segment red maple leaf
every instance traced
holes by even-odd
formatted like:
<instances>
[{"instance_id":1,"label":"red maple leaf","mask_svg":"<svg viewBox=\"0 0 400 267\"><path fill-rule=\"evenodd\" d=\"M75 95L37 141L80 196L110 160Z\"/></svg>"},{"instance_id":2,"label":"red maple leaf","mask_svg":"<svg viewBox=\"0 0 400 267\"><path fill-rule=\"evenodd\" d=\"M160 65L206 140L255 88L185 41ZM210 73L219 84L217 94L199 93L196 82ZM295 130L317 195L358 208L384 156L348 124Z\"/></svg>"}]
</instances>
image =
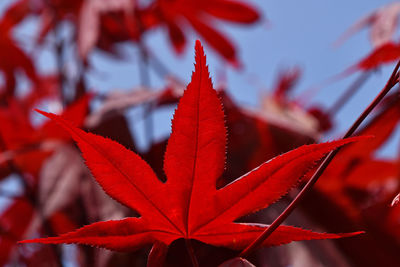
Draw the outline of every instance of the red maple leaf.
<instances>
[{"instance_id":1,"label":"red maple leaf","mask_svg":"<svg viewBox=\"0 0 400 267\"><path fill-rule=\"evenodd\" d=\"M216 182L224 170L226 141L226 132L222 106L210 79L206 60L201 43L196 42L196 64L191 83L187 87L175 113L172 125L172 132L165 154L164 169L167 179L165 183L161 182L147 163L136 154L116 142L106 138L80 130L61 117L50 113L39 112L57 122L69 132L80 148L90 170L105 192L124 205L138 212L141 217L129 217L122 220L99 222L83 227L73 232L54 237L20 241L23 243L43 243L48 244L73 243L90 245L120 251L132 251L148 244L154 244L149 260L149 264L159 264L169 245L177 239L195 239L214 246L222 246L237 250L243 249L264 231L268 226L260 224L239 223L235 222L238 218L266 207L276 201L299 181L328 152L340 146L361 139L353 138L327 143L304 146L272 159L223 188L217 189ZM317 233L290 226L280 226L263 245L268 246L285 244L292 241L333 238L352 236L359 233L337 234Z\"/></svg>"}]
</instances>

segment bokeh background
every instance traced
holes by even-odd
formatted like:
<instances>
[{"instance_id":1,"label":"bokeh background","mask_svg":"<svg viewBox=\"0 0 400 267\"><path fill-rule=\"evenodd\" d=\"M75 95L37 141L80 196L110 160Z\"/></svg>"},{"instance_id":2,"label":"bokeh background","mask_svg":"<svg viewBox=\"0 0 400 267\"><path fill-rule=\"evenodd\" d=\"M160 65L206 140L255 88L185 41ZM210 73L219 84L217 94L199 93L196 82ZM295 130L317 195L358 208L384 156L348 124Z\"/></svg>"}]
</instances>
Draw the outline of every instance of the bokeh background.
<instances>
[{"instance_id":1,"label":"bokeh background","mask_svg":"<svg viewBox=\"0 0 400 267\"><path fill-rule=\"evenodd\" d=\"M303 74L295 91L295 95L320 84L327 79L341 72L354 64L371 52L367 29L360 31L338 47L333 45L345 31L358 20L386 4L393 2L389 0L319 1L310 0L295 2L287 0L279 1L260 1L250 0L249 2L259 9L263 19L253 26L248 27L227 23L217 23L219 28L233 40L238 50L238 56L243 65L242 69L238 70L226 64L219 55L205 44L211 72L214 82L218 82L218 75L226 75L229 91L238 102L250 106L259 106L259 97L272 88L279 70L296 66L302 67ZM133 45L122 45L127 57L122 60L116 60L96 51L90 55L90 60L96 68L88 76L89 88L100 92L118 89L129 90L140 84L140 73L138 67L140 63L139 50ZM184 53L178 56L174 53L165 33L161 28L146 35L144 42L173 74L188 83L192 70L194 41L200 37L191 32L189 41ZM393 67L393 65L381 67L348 104L336 115L337 133L343 132L366 106L384 84ZM354 74L349 77L327 86L311 95L310 102L329 106L347 87L358 75ZM14 33L22 48L31 51L38 29L38 21L33 17L23 22ZM43 72L56 70L56 62L50 46L47 52L44 48L40 54L34 54L35 63ZM171 112L166 112L156 117L155 139L169 134ZM150 70L150 81L152 86L161 87L165 81ZM0 15L14 1L4 0L0 4ZM143 131L137 129L137 136L141 141L139 145L146 147ZM63 34L68 35L72 31L67 23L63 28ZM72 72L77 71L72 65L67 67Z\"/></svg>"},{"instance_id":2,"label":"bokeh background","mask_svg":"<svg viewBox=\"0 0 400 267\"><path fill-rule=\"evenodd\" d=\"M260 21L249 26L240 25L224 22L216 22L216 26L229 37L237 48L239 61L243 64L239 70L227 63L207 42L203 42L207 56L211 75L215 85L224 84L228 93L238 105L250 110L257 110L262 104L263 97L272 94L279 72L296 66L300 68L302 75L290 98L297 101L305 108L319 105L328 110L362 72L358 71L332 82L326 82L355 64L373 51L366 28L355 34L339 46L333 45L343 33L358 20L392 1L384 0L321 1L317 0L289 1L258 1L246 1L258 9L262 17ZM86 85L89 91L95 94L107 94L116 90L128 92L145 84L156 91L164 88L166 81L159 73L145 63L139 47L134 42L118 45L123 58L118 59L96 49L89 54L88 61L91 68L85 73ZM187 46L182 54L176 55L163 27L151 31L144 36L142 43L161 63L168 74L186 83L189 82L193 66L195 39L202 39L193 31L188 31ZM340 137L383 87L394 67L394 63L380 66L374 71L362 87L332 118L334 125L331 131L321 136L320 142ZM167 138L170 132L170 123L175 106L168 105L158 108L148 119L142 119L147 107L130 109L125 114L136 143L137 150L143 153L150 149L152 144L157 143ZM28 17L12 33L17 44L29 55L40 73L52 73L58 70L57 60L54 53L55 36L51 34L46 36L43 46L39 49L34 45L39 29L39 19L35 17ZM81 69L76 63L76 47L67 45L64 51L64 64L63 69L67 78L79 76ZM393 159L398 157L400 133L397 128L395 136L378 151L379 157ZM23 194L21 182L14 174L0 182L0 189L18 195ZM66 21L60 25L57 38L69 39L74 31L73 26ZM23 95L29 86L29 81L21 73L18 77L18 93ZM41 104L40 108L53 112L59 112L62 107L59 103L46 102ZM7 209L13 200L0 196L0 213ZM14 1L10 0L1 0L0 5L0 18ZM33 113L32 120L39 125L44 119ZM75 262L70 260L65 255L63 264L75 266ZM92 108L101 106L100 102L93 101ZM152 132L150 137L148 127L149 120L152 125ZM148 77L142 78L145 70ZM399 41L397 33L394 41Z\"/></svg>"}]
</instances>

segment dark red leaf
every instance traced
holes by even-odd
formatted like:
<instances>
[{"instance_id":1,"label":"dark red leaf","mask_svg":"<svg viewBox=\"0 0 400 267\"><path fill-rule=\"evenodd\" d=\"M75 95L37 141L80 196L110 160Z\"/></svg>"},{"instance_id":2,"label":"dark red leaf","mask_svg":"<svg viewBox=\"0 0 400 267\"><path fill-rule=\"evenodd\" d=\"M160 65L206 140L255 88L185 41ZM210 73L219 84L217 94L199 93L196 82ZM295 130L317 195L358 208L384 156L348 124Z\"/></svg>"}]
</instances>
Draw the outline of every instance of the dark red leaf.
<instances>
[{"instance_id":1,"label":"dark red leaf","mask_svg":"<svg viewBox=\"0 0 400 267\"><path fill-rule=\"evenodd\" d=\"M400 44L392 43L394 42L389 42L380 46L377 48L366 57L360 61L357 65L359 69L364 70L369 70L374 69L384 64L393 63L391 62L397 61L400 57Z\"/></svg>"},{"instance_id":2,"label":"dark red leaf","mask_svg":"<svg viewBox=\"0 0 400 267\"><path fill-rule=\"evenodd\" d=\"M19 239L24 238L25 233L30 225L32 217L34 213L33 207L31 205L27 200L22 198L20 199L16 199L0 216L0 266L4 266L7 262L16 245L16 243ZM22 220L21 215L24 215Z\"/></svg>"},{"instance_id":3,"label":"dark red leaf","mask_svg":"<svg viewBox=\"0 0 400 267\"><path fill-rule=\"evenodd\" d=\"M215 0L213 1L207 0L202 2L204 5L204 10L208 13L218 18L233 22L246 23L253 23L257 21L260 17L260 16L256 9L250 6L247 3L245 4L238 1L230 0Z\"/></svg>"},{"instance_id":4,"label":"dark red leaf","mask_svg":"<svg viewBox=\"0 0 400 267\"><path fill-rule=\"evenodd\" d=\"M3 35L8 34L11 29L18 24L29 14L30 8L29 4L29 0L20 0L16 1L7 9L0 22L0 28L2 32Z\"/></svg>"}]
</instances>

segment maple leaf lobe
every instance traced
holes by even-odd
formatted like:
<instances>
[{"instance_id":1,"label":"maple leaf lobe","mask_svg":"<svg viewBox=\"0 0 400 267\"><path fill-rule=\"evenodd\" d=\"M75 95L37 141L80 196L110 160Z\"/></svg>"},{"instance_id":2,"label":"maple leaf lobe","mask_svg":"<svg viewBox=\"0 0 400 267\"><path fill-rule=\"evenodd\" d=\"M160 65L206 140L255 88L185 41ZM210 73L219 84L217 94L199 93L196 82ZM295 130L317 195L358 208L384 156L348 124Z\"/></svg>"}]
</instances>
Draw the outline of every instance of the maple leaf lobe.
<instances>
[{"instance_id":1,"label":"maple leaf lobe","mask_svg":"<svg viewBox=\"0 0 400 267\"><path fill-rule=\"evenodd\" d=\"M177 199L180 199L180 204L176 206L178 211L176 218L186 234L190 234L195 225L191 222L198 221L197 217L202 215L202 199L211 197L216 190L216 181L222 174L225 166L226 144L226 130L224 122L224 114L221 103L213 87L206 62L206 58L201 42L196 41L196 59L195 70L192 74L192 79L179 103L172 122L172 131L164 157L164 168L167 178L167 185L174 185L174 191Z\"/></svg>"}]
</instances>

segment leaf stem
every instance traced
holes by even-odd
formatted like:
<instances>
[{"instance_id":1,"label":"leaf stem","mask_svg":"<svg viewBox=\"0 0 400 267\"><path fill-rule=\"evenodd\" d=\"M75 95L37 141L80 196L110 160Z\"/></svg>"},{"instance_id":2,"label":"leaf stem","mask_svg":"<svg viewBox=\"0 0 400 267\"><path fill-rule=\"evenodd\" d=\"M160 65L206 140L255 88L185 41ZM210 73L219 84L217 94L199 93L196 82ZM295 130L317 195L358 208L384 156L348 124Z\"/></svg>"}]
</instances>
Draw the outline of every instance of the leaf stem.
<instances>
[{"instance_id":1,"label":"leaf stem","mask_svg":"<svg viewBox=\"0 0 400 267\"><path fill-rule=\"evenodd\" d=\"M65 45L60 33L60 26L58 25L59 26L54 29L54 36L56 40L54 47L55 58L57 67L59 87L61 100L64 108L66 106L68 102L66 94L66 77L64 71L64 47ZM54 21L55 25L57 25L57 21L55 18Z\"/></svg>"},{"instance_id":2,"label":"leaf stem","mask_svg":"<svg viewBox=\"0 0 400 267\"><path fill-rule=\"evenodd\" d=\"M373 72L369 71L367 72L363 72L349 87L344 93L344 94L340 96L338 100L331 106L327 112L330 116L334 116L350 99L362 86L368 79L371 75L372 73Z\"/></svg>"},{"instance_id":3,"label":"leaf stem","mask_svg":"<svg viewBox=\"0 0 400 267\"><path fill-rule=\"evenodd\" d=\"M240 253L241 258L249 255L263 243L279 226L291 213L305 196L309 192L338 152L339 152L340 148L338 148L327 155L324 160L316 171L312 177L305 186L296 197L290 204L266 230L254 241L246 248ZM357 119L349 129L343 137L343 138L347 138L351 136L361 124L370 113L379 103L386 95L398 82L399 76L398 71L400 67L400 61L399 61L393 71L390 78L385 86L381 91Z\"/></svg>"},{"instance_id":4,"label":"leaf stem","mask_svg":"<svg viewBox=\"0 0 400 267\"><path fill-rule=\"evenodd\" d=\"M190 257L193 267L199 267L199 264L195 255L194 250L191 243L190 239L185 239L185 241L188 253Z\"/></svg>"},{"instance_id":5,"label":"leaf stem","mask_svg":"<svg viewBox=\"0 0 400 267\"><path fill-rule=\"evenodd\" d=\"M139 43L139 47L141 54L141 60L139 64L139 68L141 85L150 90L151 84L149 69L149 57L144 44L141 40ZM153 123L154 125L153 118L153 107L152 103L144 105L143 115L145 126L144 124L145 131L145 135L147 139L147 144L150 150L153 142L153 134L154 130Z\"/></svg>"},{"instance_id":6,"label":"leaf stem","mask_svg":"<svg viewBox=\"0 0 400 267\"><path fill-rule=\"evenodd\" d=\"M141 59L139 63L139 72L141 85L148 87L150 86L150 76L148 66L149 58L144 44L143 44L141 40L138 45L140 52Z\"/></svg>"}]
</instances>

